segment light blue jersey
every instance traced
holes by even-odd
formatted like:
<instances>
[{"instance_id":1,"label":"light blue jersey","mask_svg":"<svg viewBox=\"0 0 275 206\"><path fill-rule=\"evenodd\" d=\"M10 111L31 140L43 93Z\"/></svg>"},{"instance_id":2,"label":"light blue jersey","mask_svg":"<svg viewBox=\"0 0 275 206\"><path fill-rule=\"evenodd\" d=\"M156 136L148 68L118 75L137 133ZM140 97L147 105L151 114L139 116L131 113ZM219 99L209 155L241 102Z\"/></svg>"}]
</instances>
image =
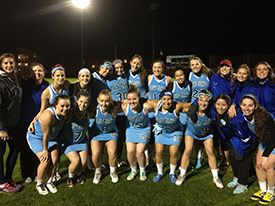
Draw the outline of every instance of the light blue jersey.
<instances>
[{"instance_id":1,"label":"light blue jersey","mask_svg":"<svg viewBox=\"0 0 275 206\"><path fill-rule=\"evenodd\" d=\"M138 88L140 92L140 96L144 98L147 98L146 93L146 91L144 83L142 84L140 81L140 74L133 75L130 69L129 73L129 77L128 81L129 85L134 85Z\"/></svg>"},{"instance_id":2,"label":"light blue jersey","mask_svg":"<svg viewBox=\"0 0 275 206\"><path fill-rule=\"evenodd\" d=\"M127 99L128 83L127 76L123 71L122 75L116 78L112 78L107 80L106 83L109 90L111 91L113 100L116 101L121 101Z\"/></svg>"},{"instance_id":3,"label":"light blue jersey","mask_svg":"<svg viewBox=\"0 0 275 206\"><path fill-rule=\"evenodd\" d=\"M60 95L69 95L67 90L63 88L60 92L61 93L58 93L54 90L53 85L52 83L50 86L48 86L50 93L49 105L50 104L52 104L55 98Z\"/></svg>"},{"instance_id":4,"label":"light blue jersey","mask_svg":"<svg viewBox=\"0 0 275 206\"><path fill-rule=\"evenodd\" d=\"M175 82L174 80L173 85L173 91L172 89L173 97L173 101L178 102L180 101L185 102L190 102L191 90L190 85L186 86L185 88L181 88L176 80Z\"/></svg>"},{"instance_id":5,"label":"light blue jersey","mask_svg":"<svg viewBox=\"0 0 275 206\"><path fill-rule=\"evenodd\" d=\"M41 126L41 124L40 117L35 125L34 123L34 133L27 132L27 140L31 149L32 149L34 153L42 152L43 150L43 137L44 135ZM56 145L57 147L57 143L56 141L58 137L59 133L63 127L63 126L65 122L65 116L58 117L54 108L52 107L45 109L52 112L54 119L53 123L52 123L49 141L48 148L49 148Z\"/></svg>"},{"instance_id":6,"label":"light blue jersey","mask_svg":"<svg viewBox=\"0 0 275 206\"><path fill-rule=\"evenodd\" d=\"M96 115L95 120L92 126L89 130L93 137L91 141L98 140L98 141L102 141L117 140L117 127L115 123L116 121L116 116L112 117L109 113L105 114L103 114L101 109L99 105L98 105L96 109Z\"/></svg>"},{"instance_id":7,"label":"light blue jersey","mask_svg":"<svg viewBox=\"0 0 275 206\"><path fill-rule=\"evenodd\" d=\"M189 79L189 80L192 84L192 91L191 102L195 101L199 92L203 89L209 90L209 79L205 74L201 74L201 76L200 77L196 76L193 72L190 72Z\"/></svg>"},{"instance_id":8,"label":"light blue jersey","mask_svg":"<svg viewBox=\"0 0 275 206\"><path fill-rule=\"evenodd\" d=\"M167 111L163 113L161 110L161 101L159 101L155 115L155 117L157 124L161 129L161 130L160 134L155 132L155 143L166 145L174 145L179 146L180 143L182 138L183 128L181 123L180 123L178 115L177 115L175 110L173 109L174 105L172 105L172 110L171 112Z\"/></svg>"},{"instance_id":9,"label":"light blue jersey","mask_svg":"<svg viewBox=\"0 0 275 206\"><path fill-rule=\"evenodd\" d=\"M127 116L128 124L127 128L126 129L126 142L141 143L147 144L150 138L151 132L151 126L149 118L144 109L143 107L140 112L135 113L129 105L127 105L127 111L125 115Z\"/></svg>"},{"instance_id":10,"label":"light blue jersey","mask_svg":"<svg viewBox=\"0 0 275 206\"><path fill-rule=\"evenodd\" d=\"M164 76L161 80L157 80L154 74L153 74L151 78L150 82L148 82L149 94L149 98L147 99L152 99L159 100L159 96L160 92L164 90L167 86L168 85L167 80L167 76Z\"/></svg>"},{"instance_id":11,"label":"light blue jersey","mask_svg":"<svg viewBox=\"0 0 275 206\"><path fill-rule=\"evenodd\" d=\"M196 123L192 122L190 118L188 116L187 121L187 127L185 135L187 135L197 140L205 140L213 137L212 130L212 125L211 118L207 117L206 115L202 116L197 115L198 119ZM186 115L186 113L183 114Z\"/></svg>"}]
</instances>

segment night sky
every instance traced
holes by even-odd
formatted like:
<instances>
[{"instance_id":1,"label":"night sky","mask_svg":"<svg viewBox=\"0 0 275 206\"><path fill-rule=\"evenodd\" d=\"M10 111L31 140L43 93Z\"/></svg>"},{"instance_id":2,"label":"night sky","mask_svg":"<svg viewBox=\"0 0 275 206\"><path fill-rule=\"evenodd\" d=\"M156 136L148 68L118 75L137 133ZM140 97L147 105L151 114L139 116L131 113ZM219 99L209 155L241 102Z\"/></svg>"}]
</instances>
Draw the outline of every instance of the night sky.
<instances>
[{"instance_id":1,"label":"night sky","mask_svg":"<svg viewBox=\"0 0 275 206\"><path fill-rule=\"evenodd\" d=\"M155 21L155 58L159 58L159 52L163 51L164 55L195 54L207 60L209 54L224 56L233 56L249 52L255 54L275 54L275 1L232 0L228 1L220 0L215 1L205 0L198 1L148 0L92 0L89 8L83 9L84 27L84 57L86 61L110 59L114 59L115 53L115 42L117 47L117 58L129 58L136 53L140 54L144 59L147 66L152 60L152 44L153 14ZM57 62L66 59L81 59L81 26L80 9L71 5L71 1L53 0L33 0L29 1L15 0L9 1L1 1L0 5L1 39L0 49L1 53L12 51L20 47L25 47L47 57L49 61ZM159 4L158 8L154 11L150 10L151 3Z\"/></svg>"}]
</instances>

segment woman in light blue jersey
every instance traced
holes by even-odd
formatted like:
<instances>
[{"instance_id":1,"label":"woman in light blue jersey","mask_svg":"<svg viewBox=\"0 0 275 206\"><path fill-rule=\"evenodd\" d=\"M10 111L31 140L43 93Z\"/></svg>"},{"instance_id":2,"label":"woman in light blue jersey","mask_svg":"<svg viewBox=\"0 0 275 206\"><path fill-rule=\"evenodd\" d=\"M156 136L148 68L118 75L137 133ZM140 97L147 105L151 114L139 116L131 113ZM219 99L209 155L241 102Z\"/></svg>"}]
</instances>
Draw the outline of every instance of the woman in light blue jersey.
<instances>
[{"instance_id":1,"label":"woman in light blue jersey","mask_svg":"<svg viewBox=\"0 0 275 206\"><path fill-rule=\"evenodd\" d=\"M106 146L109 159L110 173L111 179L113 183L117 183L119 179L116 172L117 154L117 144L118 132L117 127L115 123L116 119L116 112L122 112L121 105L120 103L113 101L111 92L106 89L101 91L97 99L98 103L97 107L92 109L92 113L90 118L95 118L93 125L89 129L89 133L91 137L91 142L92 158L95 168L95 175L93 181L94 184L98 184L100 182L101 174L101 166L102 162L101 157L102 150L104 143Z\"/></svg>"},{"instance_id":2,"label":"woman in light blue jersey","mask_svg":"<svg viewBox=\"0 0 275 206\"><path fill-rule=\"evenodd\" d=\"M88 129L89 123L89 115L87 110L90 104L90 100L91 98L89 94L85 92L80 92L82 93L77 94L75 102L75 107L71 109L68 115L67 114L66 122L62 131L63 140L62 141L64 144L64 153L68 158L71 162L68 168L68 172L67 187L73 187L77 183L83 184L84 180L82 179L81 174L84 169L85 168L88 156L87 145L87 136L86 134Z\"/></svg>"},{"instance_id":3,"label":"woman in light blue jersey","mask_svg":"<svg viewBox=\"0 0 275 206\"><path fill-rule=\"evenodd\" d=\"M163 157L166 146L169 146L170 158L170 178L172 183L175 183L176 179L175 172L176 167L178 158L178 150L182 137L183 128L179 120L179 113L188 109L191 103L177 102L179 103L173 102L173 95L171 91L167 90L163 90L159 95L160 101L154 100L147 100L147 102L153 106L155 114L156 123L154 126L155 137L156 159L156 164L158 172L157 176L152 180L158 183L163 176Z\"/></svg>"},{"instance_id":4,"label":"woman in light blue jersey","mask_svg":"<svg viewBox=\"0 0 275 206\"><path fill-rule=\"evenodd\" d=\"M197 115L197 119L196 123L192 122L190 118L187 118L187 128L185 134L185 150L183 154L181 162L180 175L176 181L176 185L181 185L184 181L188 166L190 161L189 159L191 155L195 140L202 141L206 151L208 158L209 168L210 166L214 182L218 188L223 188L223 185L218 175L218 172L216 158L213 149L213 136L212 131L211 116L207 115L207 113L209 110L209 102L212 98L212 94L207 90L201 90L198 94L197 100L198 104Z\"/></svg>"},{"instance_id":5,"label":"woman in light blue jersey","mask_svg":"<svg viewBox=\"0 0 275 206\"><path fill-rule=\"evenodd\" d=\"M38 119L36 124L34 124L34 128L33 133L27 132L27 139L30 147L40 160L40 163L37 170L37 183L36 188L39 194L44 195L48 195L48 190L53 193L55 193L58 191L55 185L53 184L52 179L55 173L58 160L58 147L57 140L59 133L63 126L65 121L65 117L69 111L70 107L70 100L69 96L65 95L61 95L56 97L52 105L47 109L42 112ZM46 174L50 177L47 182L46 186L43 184L43 179Z\"/></svg>"},{"instance_id":6,"label":"woman in light blue jersey","mask_svg":"<svg viewBox=\"0 0 275 206\"><path fill-rule=\"evenodd\" d=\"M131 68L129 72L128 79L129 86L130 85L134 85L139 89L141 97L144 98L148 98L147 94L148 90L148 78L143 64L143 60L141 56L137 54L135 54L131 59L130 64Z\"/></svg>"},{"instance_id":7,"label":"woman in light blue jersey","mask_svg":"<svg viewBox=\"0 0 275 206\"><path fill-rule=\"evenodd\" d=\"M130 164L131 170L130 174L127 178L129 181L134 179L137 174L137 163L139 164L140 172L140 181L144 181L147 179L145 171L145 153L144 153L146 145L150 138L151 130L151 126L150 121L148 115L149 111L153 111L153 107L149 104L141 100L139 91L136 86L130 84L127 96L128 104L123 104L122 109L128 119L128 123L126 131L126 137L127 157Z\"/></svg>"}]
</instances>

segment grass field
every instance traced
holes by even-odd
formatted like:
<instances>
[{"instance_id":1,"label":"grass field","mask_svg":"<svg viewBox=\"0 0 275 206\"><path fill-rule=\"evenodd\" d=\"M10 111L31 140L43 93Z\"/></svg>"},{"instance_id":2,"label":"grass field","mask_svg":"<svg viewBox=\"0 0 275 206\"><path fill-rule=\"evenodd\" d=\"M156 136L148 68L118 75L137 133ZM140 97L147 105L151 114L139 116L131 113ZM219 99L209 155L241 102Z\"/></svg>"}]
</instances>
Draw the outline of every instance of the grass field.
<instances>
[{"instance_id":1,"label":"grass field","mask_svg":"<svg viewBox=\"0 0 275 206\"><path fill-rule=\"evenodd\" d=\"M258 190L258 183L256 177L249 178L249 187L248 191L241 195L233 195L233 189L228 188L218 189L212 181L212 175L207 163L207 159L204 159L202 168L195 171L188 171L186 180L182 186L177 186L170 182L169 173L169 159L168 148L166 148L164 166L164 177L160 182L156 183L152 181L157 173L155 168L151 169L147 169L147 181L141 182L138 177L134 180L129 182L125 179L130 171L130 167L122 167L117 169L120 180L117 184L113 184L109 175L109 170L103 171L102 176L102 181L97 185L92 183L94 171L85 170L83 176L86 180L85 184L76 186L72 188L67 188L66 184L67 174L67 169L69 162L65 155L61 155L60 168L62 179L57 185L59 190L56 194L50 194L46 196L39 195L35 188L35 183L21 183L24 187L22 191L16 194L0 194L0 205L11 205L15 206L20 205L30 206L63 205L69 206L74 205L137 205L141 206L154 205L160 206L164 205L203 206L210 206L214 205L221 206L237 206L258 205L260 204L249 199L251 195ZM221 171L219 174L225 185L232 180L233 176L231 167L226 171ZM13 179L19 183L23 181L21 177L19 161L18 160L14 172ZM126 160L125 147L122 158ZM107 156L104 161L107 162ZM177 169L177 174L180 172ZM76 79L69 79L73 81Z\"/></svg>"}]
</instances>

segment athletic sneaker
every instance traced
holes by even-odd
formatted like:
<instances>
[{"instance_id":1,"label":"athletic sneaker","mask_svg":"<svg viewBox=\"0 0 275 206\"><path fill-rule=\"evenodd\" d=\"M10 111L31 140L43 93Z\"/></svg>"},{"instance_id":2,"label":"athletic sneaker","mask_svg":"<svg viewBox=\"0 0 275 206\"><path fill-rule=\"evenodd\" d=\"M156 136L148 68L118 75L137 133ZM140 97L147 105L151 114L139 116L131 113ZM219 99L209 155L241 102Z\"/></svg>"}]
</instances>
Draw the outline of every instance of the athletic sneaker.
<instances>
[{"instance_id":1,"label":"athletic sneaker","mask_svg":"<svg viewBox=\"0 0 275 206\"><path fill-rule=\"evenodd\" d=\"M100 182L101 174L100 172L96 173L95 173L93 181L94 184L98 184Z\"/></svg>"},{"instance_id":2,"label":"athletic sneaker","mask_svg":"<svg viewBox=\"0 0 275 206\"><path fill-rule=\"evenodd\" d=\"M274 200L275 196L271 194L268 192L267 192L259 202L261 204L268 204L272 202Z\"/></svg>"},{"instance_id":3,"label":"athletic sneaker","mask_svg":"<svg viewBox=\"0 0 275 206\"><path fill-rule=\"evenodd\" d=\"M55 186L53 182L49 182L51 183L47 183L46 185L48 189L51 193L56 193L58 190L56 186Z\"/></svg>"},{"instance_id":4,"label":"athletic sneaker","mask_svg":"<svg viewBox=\"0 0 275 206\"><path fill-rule=\"evenodd\" d=\"M74 187L74 182L73 178L68 178L67 181L67 186L70 187Z\"/></svg>"},{"instance_id":5,"label":"athletic sneaker","mask_svg":"<svg viewBox=\"0 0 275 206\"><path fill-rule=\"evenodd\" d=\"M185 175L179 175L175 183L175 184L179 186L182 185L182 184L185 179Z\"/></svg>"},{"instance_id":6,"label":"athletic sneaker","mask_svg":"<svg viewBox=\"0 0 275 206\"><path fill-rule=\"evenodd\" d=\"M20 184L14 183L16 182L11 179L7 179L6 181L13 187L18 188L20 190L24 187Z\"/></svg>"},{"instance_id":7,"label":"athletic sneaker","mask_svg":"<svg viewBox=\"0 0 275 206\"><path fill-rule=\"evenodd\" d=\"M218 188L223 188L224 186L220 178L219 177L215 177L214 176L213 181L216 185Z\"/></svg>"},{"instance_id":8,"label":"athletic sneaker","mask_svg":"<svg viewBox=\"0 0 275 206\"><path fill-rule=\"evenodd\" d=\"M267 192L265 192L261 190L257 191L259 192L254 193L251 197L252 200L258 201L263 198L266 193Z\"/></svg>"},{"instance_id":9,"label":"athletic sneaker","mask_svg":"<svg viewBox=\"0 0 275 206\"><path fill-rule=\"evenodd\" d=\"M158 174L154 177L153 182L157 182L156 183L160 181L160 179L164 176L160 174Z\"/></svg>"},{"instance_id":10,"label":"athletic sneaker","mask_svg":"<svg viewBox=\"0 0 275 206\"><path fill-rule=\"evenodd\" d=\"M131 171L128 176L127 179L129 181L133 180L135 178L136 174L136 172L135 171Z\"/></svg>"},{"instance_id":11,"label":"athletic sneaker","mask_svg":"<svg viewBox=\"0 0 275 206\"><path fill-rule=\"evenodd\" d=\"M43 182L42 184L38 185L36 185L36 188L39 194L43 195L47 195L49 193L48 190L44 184Z\"/></svg>"},{"instance_id":12,"label":"athletic sneaker","mask_svg":"<svg viewBox=\"0 0 275 206\"><path fill-rule=\"evenodd\" d=\"M119 179L117 173L116 172L112 172L111 174L110 172L110 176L113 183L117 183Z\"/></svg>"},{"instance_id":13,"label":"athletic sneaker","mask_svg":"<svg viewBox=\"0 0 275 206\"><path fill-rule=\"evenodd\" d=\"M246 190L247 192L247 186L245 185L238 184L234 191L233 190L233 194L240 194L245 192Z\"/></svg>"},{"instance_id":14,"label":"athletic sneaker","mask_svg":"<svg viewBox=\"0 0 275 206\"><path fill-rule=\"evenodd\" d=\"M0 186L0 193L4 193L8 194L18 192L20 189L16 187L11 186L9 183L5 183L4 187L2 189Z\"/></svg>"},{"instance_id":15,"label":"athletic sneaker","mask_svg":"<svg viewBox=\"0 0 275 206\"><path fill-rule=\"evenodd\" d=\"M238 184L238 179L237 178L233 178L233 180L227 184L227 187L232 188L236 187Z\"/></svg>"},{"instance_id":16,"label":"athletic sneaker","mask_svg":"<svg viewBox=\"0 0 275 206\"><path fill-rule=\"evenodd\" d=\"M176 174L171 174L169 175L172 183L174 184L175 183L177 179L175 175Z\"/></svg>"},{"instance_id":17,"label":"athletic sneaker","mask_svg":"<svg viewBox=\"0 0 275 206\"><path fill-rule=\"evenodd\" d=\"M144 173L146 172L142 172L140 175L140 181L145 181L147 178L146 174Z\"/></svg>"},{"instance_id":18,"label":"athletic sneaker","mask_svg":"<svg viewBox=\"0 0 275 206\"><path fill-rule=\"evenodd\" d=\"M31 177L27 177L24 182L27 183L31 183L32 182L32 178Z\"/></svg>"},{"instance_id":19,"label":"athletic sneaker","mask_svg":"<svg viewBox=\"0 0 275 206\"><path fill-rule=\"evenodd\" d=\"M76 177L75 182L78 184L84 184L85 182L85 181L81 176L77 176L79 177Z\"/></svg>"},{"instance_id":20,"label":"athletic sneaker","mask_svg":"<svg viewBox=\"0 0 275 206\"><path fill-rule=\"evenodd\" d=\"M200 169L202 165L201 164L202 159L200 158L198 158L197 161L196 167L194 168L199 169Z\"/></svg>"}]
</instances>

